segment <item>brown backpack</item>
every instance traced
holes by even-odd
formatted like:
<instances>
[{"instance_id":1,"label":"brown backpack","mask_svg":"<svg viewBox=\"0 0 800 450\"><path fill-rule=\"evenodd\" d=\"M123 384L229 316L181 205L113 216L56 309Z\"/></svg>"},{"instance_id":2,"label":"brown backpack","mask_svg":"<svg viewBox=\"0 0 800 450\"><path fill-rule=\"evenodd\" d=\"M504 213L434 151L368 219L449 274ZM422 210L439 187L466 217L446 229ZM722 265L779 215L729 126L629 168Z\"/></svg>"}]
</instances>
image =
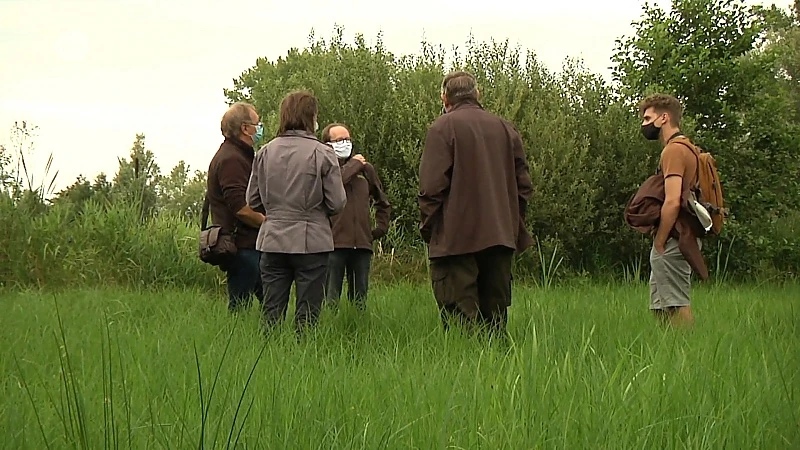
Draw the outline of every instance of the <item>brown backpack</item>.
<instances>
[{"instance_id":1,"label":"brown backpack","mask_svg":"<svg viewBox=\"0 0 800 450\"><path fill-rule=\"evenodd\" d=\"M695 156L698 164L697 171L697 179L694 190L696 191L698 202L704 207L711 217L712 224L709 234L720 235L727 213L724 202L722 186L720 180L716 161L712 154L697 146L685 139L677 139L675 142L682 144L691 150Z\"/></svg>"},{"instance_id":2,"label":"brown backpack","mask_svg":"<svg viewBox=\"0 0 800 450\"><path fill-rule=\"evenodd\" d=\"M209 212L209 203L207 194L202 208L201 225L201 231L199 235L199 258L205 263L225 269L226 264L238 251L235 241L236 229L230 234L224 231L220 225L213 224L207 227Z\"/></svg>"}]
</instances>

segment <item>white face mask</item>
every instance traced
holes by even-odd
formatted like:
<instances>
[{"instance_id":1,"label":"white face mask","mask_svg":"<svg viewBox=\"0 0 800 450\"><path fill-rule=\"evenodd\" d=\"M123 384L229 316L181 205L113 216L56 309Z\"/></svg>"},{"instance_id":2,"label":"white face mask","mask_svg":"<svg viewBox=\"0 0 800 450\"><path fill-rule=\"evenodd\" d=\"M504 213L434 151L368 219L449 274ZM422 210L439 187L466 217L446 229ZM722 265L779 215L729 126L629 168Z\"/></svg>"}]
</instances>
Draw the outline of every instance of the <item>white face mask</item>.
<instances>
[{"instance_id":1,"label":"white face mask","mask_svg":"<svg viewBox=\"0 0 800 450\"><path fill-rule=\"evenodd\" d=\"M351 154L352 150L352 141L340 141L338 142L333 142L329 143L333 148L338 158L344 159L348 158Z\"/></svg>"}]
</instances>

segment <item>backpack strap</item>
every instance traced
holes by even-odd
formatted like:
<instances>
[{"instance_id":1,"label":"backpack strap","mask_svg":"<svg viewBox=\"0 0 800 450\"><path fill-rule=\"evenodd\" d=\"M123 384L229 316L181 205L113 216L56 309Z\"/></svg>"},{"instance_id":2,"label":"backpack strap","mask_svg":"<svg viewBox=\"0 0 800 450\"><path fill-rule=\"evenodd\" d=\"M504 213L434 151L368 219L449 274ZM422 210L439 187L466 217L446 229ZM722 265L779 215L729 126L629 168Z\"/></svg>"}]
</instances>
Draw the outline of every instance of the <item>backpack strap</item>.
<instances>
[{"instance_id":1,"label":"backpack strap","mask_svg":"<svg viewBox=\"0 0 800 450\"><path fill-rule=\"evenodd\" d=\"M676 143L682 145L691 151L695 157L696 161L696 170L694 187L695 189L699 188L700 182L700 169L699 152L694 148L685 142L679 141L675 142ZM669 140L671 141L675 136Z\"/></svg>"}]
</instances>

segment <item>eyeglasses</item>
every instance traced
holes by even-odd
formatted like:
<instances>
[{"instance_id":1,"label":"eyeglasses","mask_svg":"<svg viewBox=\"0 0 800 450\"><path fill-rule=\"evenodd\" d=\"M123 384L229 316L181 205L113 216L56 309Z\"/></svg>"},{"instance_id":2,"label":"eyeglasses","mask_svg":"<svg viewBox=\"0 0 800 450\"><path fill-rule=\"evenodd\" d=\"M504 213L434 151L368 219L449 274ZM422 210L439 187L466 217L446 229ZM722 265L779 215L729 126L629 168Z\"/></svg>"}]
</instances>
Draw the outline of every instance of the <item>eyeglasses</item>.
<instances>
[{"instance_id":1,"label":"eyeglasses","mask_svg":"<svg viewBox=\"0 0 800 450\"><path fill-rule=\"evenodd\" d=\"M341 137L343 138L334 139L336 140L332 140L329 142L350 142L351 140L351 138L347 137Z\"/></svg>"}]
</instances>

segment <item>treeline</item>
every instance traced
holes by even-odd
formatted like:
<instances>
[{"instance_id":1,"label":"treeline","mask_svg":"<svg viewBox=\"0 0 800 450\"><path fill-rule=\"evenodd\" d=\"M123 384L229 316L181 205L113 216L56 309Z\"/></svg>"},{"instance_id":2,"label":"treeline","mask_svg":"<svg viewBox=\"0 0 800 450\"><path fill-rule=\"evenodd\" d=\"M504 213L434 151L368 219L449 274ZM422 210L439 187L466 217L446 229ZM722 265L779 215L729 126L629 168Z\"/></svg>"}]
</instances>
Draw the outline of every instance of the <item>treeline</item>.
<instances>
[{"instance_id":1,"label":"treeline","mask_svg":"<svg viewBox=\"0 0 800 450\"><path fill-rule=\"evenodd\" d=\"M225 93L230 101L246 100L256 105L265 125L267 140L277 127L277 109L281 98L291 89L311 89L321 100L320 125L339 120L351 125L356 148L377 166L394 208L393 226L380 248L393 258L412 258L424 269L424 250L417 232L417 169L426 129L440 112L439 88L444 72L463 67L478 76L484 107L513 121L523 135L535 189L527 221L539 245L519 258L518 271L546 280L556 267L561 273L646 275L649 240L627 229L622 218L623 207L643 179L655 171L660 147L641 138L636 103L646 94L657 91L674 94L685 103L684 131L717 158L731 215L720 238L706 241L705 253L716 278L779 277L798 273L800 258L800 108L800 0L790 14L776 8L750 7L740 0L676 0L669 12L646 5L633 35L617 41L611 82L585 68L578 60L568 60L560 71L547 70L532 53L509 46L507 42L476 42L470 38L464 49L450 51L424 42L420 54L397 57L383 47L380 35L371 47L360 34L352 45L345 42L339 27L328 41L311 36L308 49L292 49L276 62L262 59L242 73ZM141 135L111 181L102 175L92 182L82 178L50 200L44 200L46 187L25 186L6 177L0 233L15 229L13 240L28 239L23 254L0 248L0 269L19 282L23 274L8 265L43 252L49 238L33 234L31 221L60 221L63 233L73 233L88 213L96 220L129 221L140 229L184 225L175 236L176 255L194 258L195 232L206 176L181 164L163 176ZM116 200L130 206L123 220ZM85 248L99 247L97 239L88 239ZM111 251L125 252L123 241ZM153 246L153 252L172 252Z\"/></svg>"}]
</instances>

